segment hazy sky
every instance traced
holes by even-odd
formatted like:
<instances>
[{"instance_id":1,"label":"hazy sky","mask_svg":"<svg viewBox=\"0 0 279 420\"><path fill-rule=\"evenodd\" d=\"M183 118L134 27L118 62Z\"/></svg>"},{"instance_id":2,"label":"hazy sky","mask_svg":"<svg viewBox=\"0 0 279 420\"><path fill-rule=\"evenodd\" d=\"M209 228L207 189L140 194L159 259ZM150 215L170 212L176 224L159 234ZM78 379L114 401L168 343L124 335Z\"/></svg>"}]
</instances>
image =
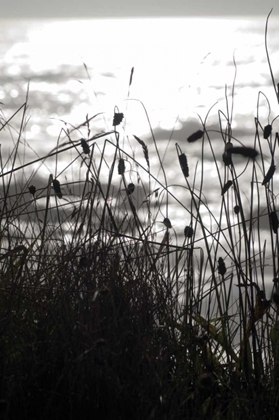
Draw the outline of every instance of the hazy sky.
<instances>
[{"instance_id":1,"label":"hazy sky","mask_svg":"<svg viewBox=\"0 0 279 420\"><path fill-rule=\"evenodd\" d=\"M261 15L266 16L272 7L274 8L273 15L278 14L279 8L275 4L275 0L0 0L1 18L15 17L20 18L36 18L41 17L62 18L73 17L71 18L93 17L142 17L147 16L151 17L184 16L224 16L228 15L243 16L257 16Z\"/></svg>"}]
</instances>

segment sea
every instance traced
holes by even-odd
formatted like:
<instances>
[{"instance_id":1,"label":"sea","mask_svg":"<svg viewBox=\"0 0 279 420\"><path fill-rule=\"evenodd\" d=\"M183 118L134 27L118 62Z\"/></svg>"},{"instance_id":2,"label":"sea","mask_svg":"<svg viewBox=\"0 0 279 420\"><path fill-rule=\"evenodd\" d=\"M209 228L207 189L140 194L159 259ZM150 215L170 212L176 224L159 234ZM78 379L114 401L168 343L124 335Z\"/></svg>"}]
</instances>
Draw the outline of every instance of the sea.
<instances>
[{"instance_id":1,"label":"sea","mask_svg":"<svg viewBox=\"0 0 279 420\"><path fill-rule=\"evenodd\" d=\"M269 57L275 82L279 81L279 16L271 15L266 33L266 16L222 18L148 18L60 20L0 20L0 82L1 122L8 121L27 99L28 105L21 144L18 166L47 155L61 145L113 130L112 123L115 112L125 114L119 129L119 146L147 168L141 145L134 136L138 137L147 145L149 153L150 172L164 183L163 166L168 186L185 184L178 161L177 148L187 155L192 181L200 161L200 143L189 144L186 139L195 131L202 128L201 121L206 121L206 128L211 131L216 158L221 160L224 144L220 136L219 121L229 115L234 136L246 146L253 146L255 130L255 116L259 117L263 127L278 115L278 105L268 62ZM70 164L71 172L66 175L66 170L74 157L66 151L56 159L50 159L26 168L24 174L26 184L47 185L50 173L63 184L75 178L81 169L81 163ZM203 156L205 164L204 191L208 205L218 210L222 196L211 149ZM179 236L189 222L189 212L175 202L164 208L164 200L156 216L161 221L168 215ZM18 131L12 124L20 124L22 109L13 118L9 130L0 130L2 161L14 149ZM129 164L127 181L140 186L138 168ZM187 204L185 187L178 188L174 192L182 203ZM116 170L112 180L116 192L121 184L121 179ZM213 219L204 208L204 222L212 227ZM113 156L115 148L106 147L105 153L108 160ZM11 162L7 162L2 168L2 174L11 169ZM243 173L243 188L250 183ZM149 187L149 192L156 191L156 181ZM92 117L89 131L85 122ZM266 165L270 165L268 154Z\"/></svg>"},{"instance_id":2,"label":"sea","mask_svg":"<svg viewBox=\"0 0 279 420\"><path fill-rule=\"evenodd\" d=\"M47 142L57 135L61 120L75 124L81 123L87 115L102 112L109 122L116 106L120 111L125 112L127 134L134 133L147 139L150 135L150 128L140 104L133 102L133 98L144 104L153 128L159 132L158 141L168 137L168 133L174 129L173 141L188 136L187 121L197 118L196 113L204 119L210 108L215 106L210 115L210 124L220 108L226 111L224 107L226 92L231 99L233 83L234 92L233 128L250 130L254 125L253 121L259 91L264 91L273 106L274 96L265 48L265 34L266 16L254 18L193 18L53 20L2 20L0 27L0 100L3 104L2 108L8 116L24 102L29 83L29 122L26 133L27 139L43 151L47 150ZM267 39L270 58L274 75L278 76L279 18L270 16ZM132 67L134 71L130 88L129 84Z\"/></svg>"}]
</instances>

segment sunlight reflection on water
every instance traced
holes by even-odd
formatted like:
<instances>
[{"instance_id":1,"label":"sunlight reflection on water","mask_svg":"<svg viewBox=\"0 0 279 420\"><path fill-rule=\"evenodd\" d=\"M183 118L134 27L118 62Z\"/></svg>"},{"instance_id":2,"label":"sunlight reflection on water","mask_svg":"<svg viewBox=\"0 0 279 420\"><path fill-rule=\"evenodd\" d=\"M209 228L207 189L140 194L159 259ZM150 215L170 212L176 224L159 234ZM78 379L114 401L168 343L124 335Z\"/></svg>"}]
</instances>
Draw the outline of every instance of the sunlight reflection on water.
<instances>
[{"instance_id":1,"label":"sunlight reflection on water","mask_svg":"<svg viewBox=\"0 0 279 420\"><path fill-rule=\"evenodd\" d=\"M9 35L6 50L2 56L2 66L11 83L16 79L22 86L20 91L15 85L13 89L7 89L6 83L0 88L2 100L22 96L27 80L31 80L31 95L33 99L40 94L45 96L45 100L40 102L41 108L45 106L48 116L64 117L74 123L84 118L85 109L81 106L84 101L88 111L96 109L111 113L114 105L127 107L123 102L127 97L130 68L135 67L134 79L129 97L141 99L150 113L153 126L170 130L173 126L176 118L180 113L181 121L185 121L197 111L207 110L217 101L223 101L225 84L232 85L234 73L233 58L234 53L238 69L236 88L238 110L240 114L253 112L257 92L246 91L251 84L259 86L266 83L266 75L268 71L264 57L264 20L180 19L127 19L122 20L43 21L19 22L17 29L7 22L4 28ZM139 135L147 134L148 130L141 131L142 122L137 112L130 122ZM87 65L90 81L83 66L83 62ZM6 49L3 41L2 50Z\"/></svg>"}]
</instances>

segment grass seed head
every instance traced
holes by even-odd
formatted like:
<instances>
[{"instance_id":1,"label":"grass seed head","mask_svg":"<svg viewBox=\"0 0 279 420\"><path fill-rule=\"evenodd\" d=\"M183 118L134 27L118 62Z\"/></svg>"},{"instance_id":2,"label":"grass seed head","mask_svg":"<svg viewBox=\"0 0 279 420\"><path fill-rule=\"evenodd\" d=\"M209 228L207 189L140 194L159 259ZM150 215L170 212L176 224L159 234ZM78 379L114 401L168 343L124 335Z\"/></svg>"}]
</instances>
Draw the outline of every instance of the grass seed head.
<instances>
[{"instance_id":1,"label":"grass seed head","mask_svg":"<svg viewBox=\"0 0 279 420\"><path fill-rule=\"evenodd\" d=\"M150 167L149 157L148 150L147 146L146 145L143 140L142 140L138 137L134 135L133 135L134 137L142 147L145 159L147 163L148 167Z\"/></svg>"},{"instance_id":2,"label":"grass seed head","mask_svg":"<svg viewBox=\"0 0 279 420\"><path fill-rule=\"evenodd\" d=\"M240 211L240 207L237 205L234 206L234 211L236 215L238 215Z\"/></svg>"},{"instance_id":3,"label":"grass seed head","mask_svg":"<svg viewBox=\"0 0 279 420\"><path fill-rule=\"evenodd\" d=\"M275 211L272 211L270 214L270 221L273 232L276 234L279 226L277 214Z\"/></svg>"},{"instance_id":4,"label":"grass seed head","mask_svg":"<svg viewBox=\"0 0 279 420\"><path fill-rule=\"evenodd\" d=\"M131 195L134 191L135 189L135 185L133 183L129 183L131 184L128 184L127 189L126 188L127 195Z\"/></svg>"},{"instance_id":5,"label":"grass seed head","mask_svg":"<svg viewBox=\"0 0 279 420\"><path fill-rule=\"evenodd\" d=\"M129 82L129 86L131 86L133 78L134 68L133 66L131 69L131 70Z\"/></svg>"},{"instance_id":6,"label":"grass seed head","mask_svg":"<svg viewBox=\"0 0 279 420\"><path fill-rule=\"evenodd\" d=\"M58 197L59 198L61 199L62 198L62 194L60 186L60 182L56 179L53 179L53 187L55 192Z\"/></svg>"},{"instance_id":7,"label":"grass seed head","mask_svg":"<svg viewBox=\"0 0 279 420\"><path fill-rule=\"evenodd\" d=\"M273 163L270 167L263 180L262 185L266 185L272 178L275 172L276 168L276 167Z\"/></svg>"},{"instance_id":8,"label":"grass seed head","mask_svg":"<svg viewBox=\"0 0 279 420\"><path fill-rule=\"evenodd\" d=\"M202 138L204 134L204 131L200 130L199 130L195 132L187 138L187 141L190 142L194 142Z\"/></svg>"},{"instance_id":9,"label":"grass seed head","mask_svg":"<svg viewBox=\"0 0 279 420\"><path fill-rule=\"evenodd\" d=\"M30 193L34 198L34 196L36 192L36 187L33 185L32 185L28 188Z\"/></svg>"},{"instance_id":10,"label":"grass seed head","mask_svg":"<svg viewBox=\"0 0 279 420\"><path fill-rule=\"evenodd\" d=\"M119 175L123 175L125 171L125 162L123 158L120 158L119 160L118 169L118 173Z\"/></svg>"},{"instance_id":11,"label":"grass seed head","mask_svg":"<svg viewBox=\"0 0 279 420\"><path fill-rule=\"evenodd\" d=\"M228 149L227 153L232 154L239 154L243 156L248 158L255 159L258 155L259 154L257 150L251 147L238 146L236 147L232 147Z\"/></svg>"},{"instance_id":12,"label":"grass seed head","mask_svg":"<svg viewBox=\"0 0 279 420\"><path fill-rule=\"evenodd\" d=\"M224 262L223 258L219 257L218 261L218 265L217 270L218 268L218 273L222 276L224 276L226 272L226 266Z\"/></svg>"},{"instance_id":13,"label":"grass seed head","mask_svg":"<svg viewBox=\"0 0 279 420\"><path fill-rule=\"evenodd\" d=\"M271 134L272 130L272 126L269 124L264 127L264 131L263 133L264 139L268 139Z\"/></svg>"},{"instance_id":14,"label":"grass seed head","mask_svg":"<svg viewBox=\"0 0 279 420\"><path fill-rule=\"evenodd\" d=\"M181 169L183 173L186 178L189 176L189 169L186 155L183 153L179 155L179 161Z\"/></svg>"},{"instance_id":15,"label":"grass seed head","mask_svg":"<svg viewBox=\"0 0 279 420\"><path fill-rule=\"evenodd\" d=\"M222 197L228 190L232 185L234 183L230 180L228 180L222 189L221 194Z\"/></svg>"},{"instance_id":16,"label":"grass seed head","mask_svg":"<svg viewBox=\"0 0 279 420\"><path fill-rule=\"evenodd\" d=\"M164 218L163 222L166 227L168 228L172 228L172 225L169 219L170 218Z\"/></svg>"},{"instance_id":17,"label":"grass seed head","mask_svg":"<svg viewBox=\"0 0 279 420\"><path fill-rule=\"evenodd\" d=\"M111 125L115 126L119 125L122 121L124 117L124 114L122 113L115 113L114 116L113 120L113 124Z\"/></svg>"},{"instance_id":18,"label":"grass seed head","mask_svg":"<svg viewBox=\"0 0 279 420\"><path fill-rule=\"evenodd\" d=\"M191 238L193 236L194 232L193 228L190 226L186 226L184 230L184 234L186 238Z\"/></svg>"},{"instance_id":19,"label":"grass seed head","mask_svg":"<svg viewBox=\"0 0 279 420\"><path fill-rule=\"evenodd\" d=\"M88 144L85 139L81 139L81 144L84 154L88 154L90 153L90 149Z\"/></svg>"}]
</instances>

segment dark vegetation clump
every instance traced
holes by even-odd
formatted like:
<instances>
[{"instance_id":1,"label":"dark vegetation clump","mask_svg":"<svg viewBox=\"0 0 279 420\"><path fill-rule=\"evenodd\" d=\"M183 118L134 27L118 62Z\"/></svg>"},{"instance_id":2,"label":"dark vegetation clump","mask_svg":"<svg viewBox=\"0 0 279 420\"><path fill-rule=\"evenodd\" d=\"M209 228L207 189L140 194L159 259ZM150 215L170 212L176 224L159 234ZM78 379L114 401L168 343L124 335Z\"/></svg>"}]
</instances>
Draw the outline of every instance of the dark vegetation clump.
<instances>
[{"instance_id":1,"label":"dark vegetation clump","mask_svg":"<svg viewBox=\"0 0 279 420\"><path fill-rule=\"evenodd\" d=\"M278 181L275 168L278 145L276 118L271 122L257 118L253 144L244 145L234 135L231 124L233 116L225 114L226 128L221 120L217 130L208 130L206 122L200 119L201 129L188 136L183 144L176 144L177 156L175 182L171 184L163 158L150 125L152 144L134 136L130 138L125 131L124 115L115 107L112 131L96 133L95 116L76 127L69 125L60 133L56 148L47 155L22 165L20 157L27 117L26 102L7 123L1 116L0 134L9 133L14 123L18 139L10 156L4 157L1 148L0 202L0 418L8 420L56 419L179 420L277 419L279 386L278 197ZM200 147L202 159L193 157L192 147ZM44 174L55 161L55 173ZM277 86L270 68L277 100ZM154 153L159 166L152 167ZM131 70L129 88L134 78Z\"/></svg>"}]
</instances>

